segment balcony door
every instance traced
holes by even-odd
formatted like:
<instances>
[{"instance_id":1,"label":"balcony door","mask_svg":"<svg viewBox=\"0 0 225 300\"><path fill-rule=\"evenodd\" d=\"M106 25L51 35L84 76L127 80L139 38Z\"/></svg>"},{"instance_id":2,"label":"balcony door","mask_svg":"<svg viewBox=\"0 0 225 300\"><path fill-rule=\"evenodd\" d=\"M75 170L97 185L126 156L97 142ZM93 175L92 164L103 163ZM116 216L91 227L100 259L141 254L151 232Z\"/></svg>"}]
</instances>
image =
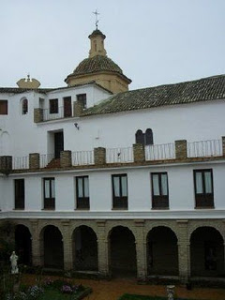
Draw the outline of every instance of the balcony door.
<instances>
[{"instance_id":1,"label":"balcony door","mask_svg":"<svg viewBox=\"0 0 225 300\"><path fill-rule=\"evenodd\" d=\"M55 158L60 158L60 152L64 150L64 139L63 132L57 132L55 133L54 134L54 146Z\"/></svg>"},{"instance_id":2,"label":"balcony door","mask_svg":"<svg viewBox=\"0 0 225 300\"><path fill-rule=\"evenodd\" d=\"M71 117L72 115L71 101L71 97L65 97L64 99L63 97L64 107L64 117Z\"/></svg>"}]
</instances>

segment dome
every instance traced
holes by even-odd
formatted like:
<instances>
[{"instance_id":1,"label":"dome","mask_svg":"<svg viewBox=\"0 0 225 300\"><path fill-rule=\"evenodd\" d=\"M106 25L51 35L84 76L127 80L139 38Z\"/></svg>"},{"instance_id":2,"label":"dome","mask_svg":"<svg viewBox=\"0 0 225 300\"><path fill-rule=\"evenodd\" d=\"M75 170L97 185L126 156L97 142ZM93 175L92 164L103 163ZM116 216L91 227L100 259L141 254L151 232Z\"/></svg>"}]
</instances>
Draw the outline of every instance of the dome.
<instances>
[{"instance_id":1,"label":"dome","mask_svg":"<svg viewBox=\"0 0 225 300\"><path fill-rule=\"evenodd\" d=\"M118 73L122 75L123 73L122 69L115 63L109 58L107 56L97 55L96 56L89 58L84 59L77 67L72 74L75 75L80 75L84 74L100 72L105 71L114 72Z\"/></svg>"}]
</instances>

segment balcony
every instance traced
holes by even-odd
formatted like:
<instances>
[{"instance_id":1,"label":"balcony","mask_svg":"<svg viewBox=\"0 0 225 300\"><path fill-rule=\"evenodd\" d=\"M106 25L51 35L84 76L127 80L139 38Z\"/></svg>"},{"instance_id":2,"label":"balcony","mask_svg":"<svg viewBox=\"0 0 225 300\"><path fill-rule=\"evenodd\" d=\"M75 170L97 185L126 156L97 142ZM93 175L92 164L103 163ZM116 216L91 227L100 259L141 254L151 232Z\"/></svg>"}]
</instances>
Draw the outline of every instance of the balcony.
<instances>
[{"instance_id":1,"label":"balcony","mask_svg":"<svg viewBox=\"0 0 225 300\"><path fill-rule=\"evenodd\" d=\"M73 168L87 166L85 167L91 166L100 167L112 165L116 166L123 164L151 164L170 163L187 162L194 161L218 159L225 159L225 137L223 137L219 140L213 140L190 142L183 140L175 141L174 143L145 146L141 144L134 144L133 147L121 148L108 148L108 149L101 147L88 151L62 151L59 159L54 159L54 154L46 154L32 153L27 156L20 157L4 156L0 156L0 172L5 173L9 173L13 170L28 170L49 169Z\"/></svg>"}]
</instances>

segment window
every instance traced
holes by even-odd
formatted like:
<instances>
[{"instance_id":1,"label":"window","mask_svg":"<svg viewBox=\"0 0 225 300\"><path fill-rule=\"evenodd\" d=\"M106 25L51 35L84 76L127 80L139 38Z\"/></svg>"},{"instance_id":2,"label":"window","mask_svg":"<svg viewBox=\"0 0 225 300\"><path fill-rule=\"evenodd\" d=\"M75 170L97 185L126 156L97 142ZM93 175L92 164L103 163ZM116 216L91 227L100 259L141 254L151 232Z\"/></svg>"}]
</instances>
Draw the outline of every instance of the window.
<instances>
[{"instance_id":1,"label":"window","mask_svg":"<svg viewBox=\"0 0 225 300\"><path fill-rule=\"evenodd\" d=\"M58 99L50 99L49 102L49 110L50 114L58 113Z\"/></svg>"},{"instance_id":2,"label":"window","mask_svg":"<svg viewBox=\"0 0 225 300\"><path fill-rule=\"evenodd\" d=\"M55 179L53 178L44 178L44 209L55 209Z\"/></svg>"},{"instance_id":3,"label":"window","mask_svg":"<svg viewBox=\"0 0 225 300\"><path fill-rule=\"evenodd\" d=\"M214 207L213 185L213 178L212 169L205 169L203 170L194 170L194 180L195 196L195 200L196 208L201 208Z\"/></svg>"},{"instance_id":4,"label":"window","mask_svg":"<svg viewBox=\"0 0 225 300\"><path fill-rule=\"evenodd\" d=\"M148 130L147 128L144 134L141 129L137 130L136 134L135 135L136 143L137 143L141 144L145 146L146 145L153 145L153 134L152 129L148 128Z\"/></svg>"},{"instance_id":5,"label":"window","mask_svg":"<svg viewBox=\"0 0 225 300\"><path fill-rule=\"evenodd\" d=\"M113 197L113 208L116 209L127 209L128 207L128 191L127 176L126 174L122 174L120 175L112 175L112 179Z\"/></svg>"},{"instance_id":6,"label":"window","mask_svg":"<svg viewBox=\"0 0 225 300\"><path fill-rule=\"evenodd\" d=\"M24 179L15 179L14 182L15 198L15 209L24 209L25 192L25 188Z\"/></svg>"},{"instance_id":7,"label":"window","mask_svg":"<svg viewBox=\"0 0 225 300\"><path fill-rule=\"evenodd\" d=\"M83 108L84 109L88 108L87 107L86 96L86 94L78 94L77 97L77 101Z\"/></svg>"},{"instance_id":8,"label":"window","mask_svg":"<svg viewBox=\"0 0 225 300\"><path fill-rule=\"evenodd\" d=\"M169 206L168 186L168 178L167 173L151 173L152 193L152 208L168 208Z\"/></svg>"},{"instance_id":9,"label":"window","mask_svg":"<svg viewBox=\"0 0 225 300\"><path fill-rule=\"evenodd\" d=\"M81 177L76 177L76 192L77 206L76 204L77 209L88 209L90 208L89 199L89 180L88 176L83 176Z\"/></svg>"},{"instance_id":10,"label":"window","mask_svg":"<svg viewBox=\"0 0 225 300\"><path fill-rule=\"evenodd\" d=\"M22 102L22 114L27 114L28 112L28 100L27 99L23 99Z\"/></svg>"},{"instance_id":11,"label":"window","mask_svg":"<svg viewBox=\"0 0 225 300\"><path fill-rule=\"evenodd\" d=\"M8 113L8 101L6 100L0 100L0 115L7 115Z\"/></svg>"}]
</instances>

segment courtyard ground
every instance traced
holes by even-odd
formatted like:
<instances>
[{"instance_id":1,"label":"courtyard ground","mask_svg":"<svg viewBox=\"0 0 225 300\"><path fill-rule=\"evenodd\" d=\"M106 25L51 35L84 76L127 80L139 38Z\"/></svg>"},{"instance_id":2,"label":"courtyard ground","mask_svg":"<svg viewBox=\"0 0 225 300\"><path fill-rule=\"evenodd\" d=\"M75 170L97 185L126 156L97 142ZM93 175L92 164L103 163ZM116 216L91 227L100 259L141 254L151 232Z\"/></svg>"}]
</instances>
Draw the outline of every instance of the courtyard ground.
<instances>
[{"instance_id":1,"label":"courtyard ground","mask_svg":"<svg viewBox=\"0 0 225 300\"><path fill-rule=\"evenodd\" d=\"M148 295L166 296L166 286L158 285L137 285L136 280L128 279L115 279L110 281L106 281L98 280L100 281L82 279L78 279L75 281L84 285L92 287L93 293L89 296L88 300L116 300L125 293L133 294ZM176 286L175 291L176 297L181 298L200 299L221 300L225 300L225 289L203 288L193 288L192 290L188 290L184 287L180 286Z\"/></svg>"},{"instance_id":2,"label":"courtyard ground","mask_svg":"<svg viewBox=\"0 0 225 300\"><path fill-rule=\"evenodd\" d=\"M108 281L106 280L76 279L74 279L75 284L80 284L91 287L93 291L85 300L116 300L125 293L156 296L162 296L166 297L166 285L143 285L137 284L136 279L125 279L119 278ZM187 290L186 287L177 285L175 288L175 294L177 298L184 298L200 300L225 300L225 289L219 288L205 288L193 287L192 290ZM22 280L28 283L34 284L35 280L35 275L25 275ZM43 277L49 278L56 279L56 277L48 276Z\"/></svg>"}]
</instances>

